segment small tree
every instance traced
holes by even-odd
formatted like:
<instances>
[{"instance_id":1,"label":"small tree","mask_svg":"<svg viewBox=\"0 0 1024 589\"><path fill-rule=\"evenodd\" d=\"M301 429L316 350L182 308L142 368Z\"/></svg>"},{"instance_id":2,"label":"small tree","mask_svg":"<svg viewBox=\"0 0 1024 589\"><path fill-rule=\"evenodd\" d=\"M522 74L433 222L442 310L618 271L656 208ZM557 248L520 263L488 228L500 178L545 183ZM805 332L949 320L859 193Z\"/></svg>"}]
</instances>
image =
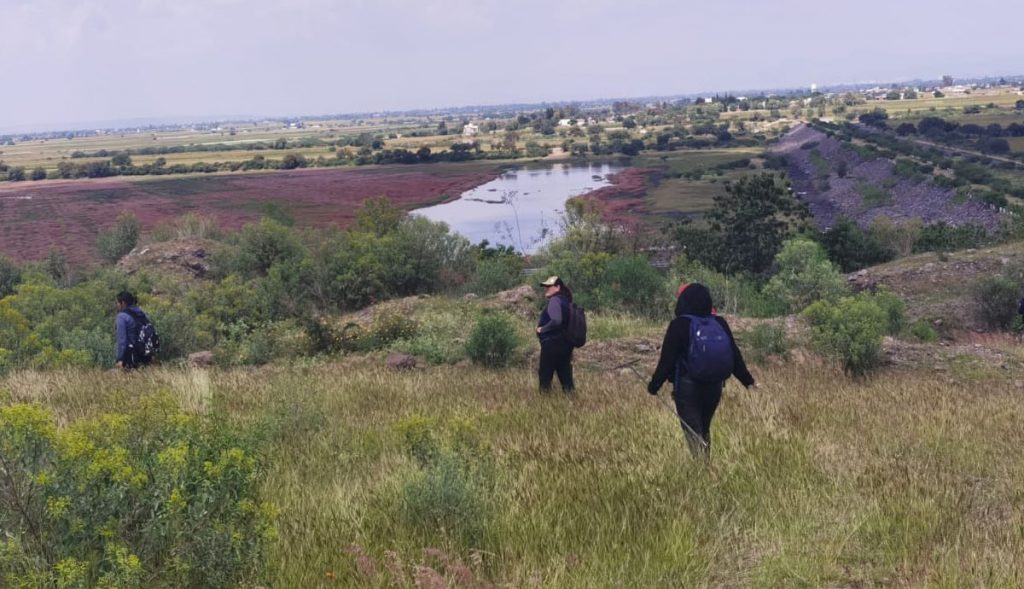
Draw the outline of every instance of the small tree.
<instances>
[{"instance_id":1,"label":"small tree","mask_svg":"<svg viewBox=\"0 0 1024 589\"><path fill-rule=\"evenodd\" d=\"M47 173L45 169L41 167L37 167L32 171L31 176L31 180L36 181L43 180L47 178Z\"/></svg>"},{"instance_id":2,"label":"small tree","mask_svg":"<svg viewBox=\"0 0 1024 589\"><path fill-rule=\"evenodd\" d=\"M726 194L714 197L714 207L706 215L711 229L722 235L722 250L715 266L727 273L742 271L761 273L767 269L796 224L806 219L809 214L805 206L794 198L787 183L770 173L764 173L743 177L738 182L726 186Z\"/></svg>"},{"instance_id":3,"label":"small tree","mask_svg":"<svg viewBox=\"0 0 1024 589\"><path fill-rule=\"evenodd\" d=\"M847 217L839 217L833 226L823 233L820 240L830 259L836 263L845 272L851 272L872 265L891 260L895 255L895 250L885 247L875 235L864 231L853 221Z\"/></svg>"},{"instance_id":4,"label":"small tree","mask_svg":"<svg viewBox=\"0 0 1024 589\"><path fill-rule=\"evenodd\" d=\"M837 271L821 246L807 238L798 238L786 242L781 251L775 258L775 262L778 267L778 273L771 279L766 287L766 295L779 302L780 306L790 312L798 311L815 301L824 300L835 300L847 292L845 277Z\"/></svg>"},{"instance_id":5,"label":"small tree","mask_svg":"<svg viewBox=\"0 0 1024 589\"><path fill-rule=\"evenodd\" d=\"M136 247L140 233L140 224L134 215L128 212L123 212L118 217L113 228L100 233L97 240L99 250L104 259L110 262L115 262Z\"/></svg>"}]
</instances>

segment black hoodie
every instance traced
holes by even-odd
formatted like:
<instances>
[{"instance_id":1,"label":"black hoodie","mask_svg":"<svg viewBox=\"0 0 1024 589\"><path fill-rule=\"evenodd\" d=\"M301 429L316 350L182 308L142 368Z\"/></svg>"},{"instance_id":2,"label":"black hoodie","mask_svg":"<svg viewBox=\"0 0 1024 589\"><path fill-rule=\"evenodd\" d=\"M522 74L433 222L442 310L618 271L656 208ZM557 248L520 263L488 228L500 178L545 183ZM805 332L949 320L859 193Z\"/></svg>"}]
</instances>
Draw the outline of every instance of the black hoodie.
<instances>
[{"instance_id":1,"label":"black hoodie","mask_svg":"<svg viewBox=\"0 0 1024 589\"><path fill-rule=\"evenodd\" d=\"M677 360L689 350L690 328L690 319L684 315L692 315L704 317L711 315L712 302L709 290L703 284L693 283L688 286L678 298L675 310L676 317L671 321L665 335L658 364L648 386L648 390L656 392L664 382L674 376ZM754 385L754 379L747 368L727 322L721 317L717 315L713 317L719 322L730 339L734 358L734 368L733 375L746 387Z\"/></svg>"}]
</instances>

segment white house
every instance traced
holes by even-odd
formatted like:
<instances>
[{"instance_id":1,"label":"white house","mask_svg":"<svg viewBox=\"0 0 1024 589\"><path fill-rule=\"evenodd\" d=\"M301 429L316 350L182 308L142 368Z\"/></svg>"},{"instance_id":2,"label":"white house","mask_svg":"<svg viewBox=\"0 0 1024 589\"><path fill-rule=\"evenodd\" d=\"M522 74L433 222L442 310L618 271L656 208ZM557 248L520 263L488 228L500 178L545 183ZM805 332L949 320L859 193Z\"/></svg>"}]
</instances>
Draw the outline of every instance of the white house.
<instances>
[{"instance_id":1,"label":"white house","mask_svg":"<svg viewBox=\"0 0 1024 589\"><path fill-rule=\"evenodd\" d=\"M465 137L471 137L477 135L479 131L478 125L471 123L467 123L463 128L462 135Z\"/></svg>"}]
</instances>

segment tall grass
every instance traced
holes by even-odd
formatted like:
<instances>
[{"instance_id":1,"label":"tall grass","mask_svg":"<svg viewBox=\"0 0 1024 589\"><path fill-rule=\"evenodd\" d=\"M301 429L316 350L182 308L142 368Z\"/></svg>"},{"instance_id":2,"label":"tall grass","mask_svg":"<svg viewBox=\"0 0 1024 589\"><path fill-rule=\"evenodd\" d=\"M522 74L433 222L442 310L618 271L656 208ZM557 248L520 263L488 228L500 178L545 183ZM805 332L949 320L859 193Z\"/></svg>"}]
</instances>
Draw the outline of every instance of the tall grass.
<instances>
[{"instance_id":1,"label":"tall grass","mask_svg":"<svg viewBox=\"0 0 1024 589\"><path fill-rule=\"evenodd\" d=\"M171 392L189 411L223 411L244 420L273 415L280 433L263 493L280 510L279 541L272 547L265 573L268 587L371 587L472 586L482 580L515 587L639 587L1018 586L1024 577L1024 511L1023 406L1011 381L986 379L984 389L974 387L968 374L887 373L855 382L830 369L795 366L760 370L761 389L750 392L729 384L714 427L712 466L705 467L689 459L676 418L663 403L648 396L633 376L578 370L576 399L537 396L531 371L441 367L391 373L362 358L352 361L204 372L159 369L131 376L101 372L16 373L0 381L0 402L33 400L52 407L64 424L159 391ZM437 453L414 451L420 438L409 436L411 422L416 436L438 440Z\"/></svg>"}]
</instances>

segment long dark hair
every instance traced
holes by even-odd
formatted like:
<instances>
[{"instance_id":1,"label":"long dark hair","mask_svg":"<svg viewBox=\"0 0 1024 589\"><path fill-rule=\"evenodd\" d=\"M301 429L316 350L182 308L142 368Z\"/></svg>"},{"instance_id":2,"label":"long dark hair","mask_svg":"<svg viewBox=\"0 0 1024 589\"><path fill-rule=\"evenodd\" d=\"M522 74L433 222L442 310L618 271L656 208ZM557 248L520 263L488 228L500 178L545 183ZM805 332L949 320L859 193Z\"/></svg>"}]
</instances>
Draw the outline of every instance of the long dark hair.
<instances>
[{"instance_id":1,"label":"long dark hair","mask_svg":"<svg viewBox=\"0 0 1024 589\"><path fill-rule=\"evenodd\" d=\"M560 286L559 293L565 296L569 302L573 302L573 296L572 292L568 286L560 278L556 280L555 285Z\"/></svg>"},{"instance_id":2,"label":"long dark hair","mask_svg":"<svg viewBox=\"0 0 1024 589\"><path fill-rule=\"evenodd\" d=\"M118 303L122 303L129 307L137 305L137 299L131 292L127 291L122 291L116 295L116 300Z\"/></svg>"}]
</instances>

